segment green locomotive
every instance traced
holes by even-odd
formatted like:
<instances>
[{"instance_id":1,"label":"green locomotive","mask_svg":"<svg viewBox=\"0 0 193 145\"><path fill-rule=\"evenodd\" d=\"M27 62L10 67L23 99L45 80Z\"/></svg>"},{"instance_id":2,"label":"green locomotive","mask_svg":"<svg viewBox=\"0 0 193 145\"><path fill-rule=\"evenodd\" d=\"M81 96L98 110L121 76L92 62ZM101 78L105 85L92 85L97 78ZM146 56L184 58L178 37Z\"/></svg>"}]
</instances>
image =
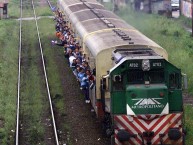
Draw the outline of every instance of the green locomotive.
<instances>
[{"instance_id":1,"label":"green locomotive","mask_svg":"<svg viewBox=\"0 0 193 145\"><path fill-rule=\"evenodd\" d=\"M131 50L125 51L127 50L115 50L113 59L114 58L116 62L120 61L118 65L110 70L109 75L109 80L112 104L112 114L127 114L131 115L146 114L165 114L179 112L183 111L181 83L181 71L177 68L161 57L159 56L150 49L139 49ZM117 59L115 55L121 55L122 60ZM124 96L121 100L119 96Z\"/></svg>"},{"instance_id":2,"label":"green locomotive","mask_svg":"<svg viewBox=\"0 0 193 145\"><path fill-rule=\"evenodd\" d=\"M180 145L184 143L183 120L182 82L181 71L162 57L158 56L152 49L146 48L141 49L130 49L128 50L118 49L113 52L113 60L118 64L110 70L108 75L103 80L103 86L108 84L108 88L111 95L111 112L109 116L113 119L112 123L115 136L114 136L116 144L123 144L124 142L135 145L148 144L171 144ZM107 130L110 134L112 125L108 125L109 118L106 117ZM107 88L103 87L103 95ZM103 96L101 97L105 98L104 94Z\"/></svg>"}]
</instances>

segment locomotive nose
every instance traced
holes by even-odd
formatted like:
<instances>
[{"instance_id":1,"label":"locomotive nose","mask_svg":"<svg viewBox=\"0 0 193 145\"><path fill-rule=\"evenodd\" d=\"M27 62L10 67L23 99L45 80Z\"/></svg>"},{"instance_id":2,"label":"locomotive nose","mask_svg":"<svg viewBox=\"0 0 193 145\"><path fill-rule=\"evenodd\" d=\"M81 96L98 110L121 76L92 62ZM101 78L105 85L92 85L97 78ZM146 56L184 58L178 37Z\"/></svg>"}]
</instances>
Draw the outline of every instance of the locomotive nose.
<instances>
[{"instance_id":1,"label":"locomotive nose","mask_svg":"<svg viewBox=\"0 0 193 145\"><path fill-rule=\"evenodd\" d=\"M158 84L154 85L149 85L148 87L144 85L131 85L127 87L126 96L127 111L127 115L147 114L167 114L169 113L168 96L168 90L166 85L162 84Z\"/></svg>"}]
</instances>

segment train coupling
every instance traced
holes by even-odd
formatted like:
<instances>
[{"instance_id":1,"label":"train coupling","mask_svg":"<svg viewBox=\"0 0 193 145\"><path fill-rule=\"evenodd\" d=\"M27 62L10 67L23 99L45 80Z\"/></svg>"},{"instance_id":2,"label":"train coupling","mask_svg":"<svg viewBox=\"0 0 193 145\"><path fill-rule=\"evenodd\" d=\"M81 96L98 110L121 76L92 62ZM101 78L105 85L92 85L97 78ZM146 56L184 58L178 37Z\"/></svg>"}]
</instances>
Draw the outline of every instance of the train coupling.
<instances>
[{"instance_id":1,"label":"train coupling","mask_svg":"<svg viewBox=\"0 0 193 145\"><path fill-rule=\"evenodd\" d=\"M147 143L147 145L151 145L152 144L151 141L154 135L154 132L152 131L146 131L141 134L139 132L139 136L140 136L142 140L142 144L140 145L145 145L144 139L146 139Z\"/></svg>"}]
</instances>

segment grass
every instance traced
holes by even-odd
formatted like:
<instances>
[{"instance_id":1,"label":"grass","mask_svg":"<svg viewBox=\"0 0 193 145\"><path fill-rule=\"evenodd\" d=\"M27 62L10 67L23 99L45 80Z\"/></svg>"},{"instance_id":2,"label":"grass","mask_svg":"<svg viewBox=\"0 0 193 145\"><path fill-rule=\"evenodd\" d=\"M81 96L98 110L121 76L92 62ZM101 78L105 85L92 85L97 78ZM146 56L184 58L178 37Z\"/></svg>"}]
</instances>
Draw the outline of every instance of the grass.
<instances>
[{"instance_id":1,"label":"grass","mask_svg":"<svg viewBox=\"0 0 193 145\"><path fill-rule=\"evenodd\" d=\"M0 81L2 82L0 85L0 144L5 145L14 144L15 124L16 109L17 89L17 78L18 68L17 64L18 60L18 52L17 52L19 44L18 36L19 28L19 21L6 19L0 21L0 47L1 45L0 54ZM39 73L37 66L37 62L32 61L32 58L35 58L37 54L33 49L29 50L29 48L34 48L39 47L35 44L37 43L36 30L34 27L35 22L29 21L24 21L23 24L25 28L21 31L26 34L28 34L23 37L26 39L23 43L27 43L24 50L24 54L27 58L26 58L27 64L27 68L23 69L22 74L23 78L21 83L22 87L21 98L23 102L22 112L24 116L29 119L27 121L31 127L26 130L28 133L30 140L28 141L35 145L39 143L43 144L42 140L44 133L44 129L40 119L43 114L42 110L42 100L43 102L47 101L47 93L42 92L41 88L42 78L40 78ZM50 40L54 38L55 40L54 29L54 23L52 19L43 19L38 21L41 32L40 33L42 40L42 45L45 52L46 61L48 65L47 69L50 83L51 96L54 97L58 94L62 94L62 87L60 79L60 74L56 73L58 68L56 64L53 60L55 56L53 52L55 50L50 49ZM9 18L13 19L17 19L20 15L19 6L19 1L14 0L9 3ZM48 7L38 7L35 1L36 7L36 12L38 16L49 16L53 14ZM33 13L31 10L31 4L29 0L24 1L23 10L23 17L32 17ZM60 110L59 115L63 114L64 110L63 98L58 98L53 100L56 108ZM46 96L46 100L40 99L40 96ZM63 54L63 52L61 51L57 53ZM65 129L68 125L64 125ZM50 108L43 108L48 110ZM30 115L29 112L33 112ZM29 61L27 59L29 56Z\"/></svg>"},{"instance_id":2,"label":"grass","mask_svg":"<svg viewBox=\"0 0 193 145\"><path fill-rule=\"evenodd\" d=\"M40 2L36 3L38 2L34 1L36 12L37 15L40 16L53 16L53 12L51 11L50 7L47 6L49 6L47 2L48 1L42 1L42 3ZM54 0L50 0L50 3L52 7L56 6L56 1ZM39 5L43 5L43 7L41 6Z\"/></svg>"},{"instance_id":3,"label":"grass","mask_svg":"<svg viewBox=\"0 0 193 145\"><path fill-rule=\"evenodd\" d=\"M22 40L22 63L21 72L22 70L21 79L21 94L20 98L21 103L20 104L21 118L23 118L22 123L24 132L28 134L29 141L28 142L32 144L36 144L44 142L43 138L45 133L44 125L42 120L42 116L47 109L48 108L47 97L47 93L45 89L45 81L44 81L42 72L40 67L40 56L39 47L37 41L37 36L36 32L35 21L25 21L22 25L22 35L23 39Z\"/></svg>"},{"instance_id":4,"label":"grass","mask_svg":"<svg viewBox=\"0 0 193 145\"><path fill-rule=\"evenodd\" d=\"M44 7L46 8L42 7L44 8L37 7L39 8L36 8L36 14L39 16L53 16L53 14L49 7Z\"/></svg>"},{"instance_id":5,"label":"grass","mask_svg":"<svg viewBox=\"0 0 193 145\"><path fill-rule=\"evenodd\" d=\"M57 54L53 52L60 51L57 53L63 54L63 50L62 49L58 50L52 48L51 44L51 40L55 39L54 27L54 23L53 19L49 19L45 18L38 21L39 28L40 30L41 40L43 44L43 50L45 55L46 67L48 75L48 81L49 81L51 85L50 88L52 95L53 99L55 96L55 99L61 99L62 97L57 97L57 95L60 96L62 96L61 95L63 91L62 85L61 83L60 74L58 73L59 69L57 65L57 62L55 62L55 57L57 57ZM46 25L49 23L51 25ZM59 101L58 103L60 103ZM60 104L59 106L61 106Z\"/></svg>"},{"instance_id":6,"label":"grass","mask_svg":"<svg viewBox=\"0 0 193 145\"><path fill-rule=\"evenodd\" d=\"M10 19L4 19L0 20L0 83L0 142L1 145L13 145L15 138L14 138L16 122L16 112L17 90L18 62L19 32L19 21L15 20L20 17L19 5L19 1L15 0L9 1L8 10L8 14ZM36 118L40 118L44 113L38 110L42 110L42 100L37 98L42 95L47 96L48 95L37 88L42 88L39 84L43 81L39 77L39 72L36 66L36 62L28 61L29 65L31 65L29 70L24 70L22 75L26 77L26 81L22 83L23 90L21 96L26 105L23 109L23 113L27 116L30 111L33 114L28 118L28 122L32 127L28 129L31 140L34 144L40 143L44 134L44 129L42 126L41 121ZM28 27L22 30L29 33L24 37L28 40L24 40L25 42L29 41L28 45L25 49L30 47L34 48L38 46L32 42L38 37L34 37L36 34L36 29L29 25L33 25L36 23L28 24ZM46 26L42 33L45 41L43 42L48 46L47 40L51 33L55 32L48 29L48 22L52 21L47 19L43 23L42 25ZM23 6L25 15L24 13L23 17L32 17L33 15L31 10L29 1L25 1ZM38 8L38 15L51 15L49 8L41 9ZM57 84L57 80L59 79L57 75L56 76L52 75L53 76L52 81L53 84ZM59 93L57 85L53 89L53 94L55 90L58 94ZM35 57L36 53L31 51L31 58ZM23 22L24 25L32 22ZM25 55L28 55L29 52L25 51ZM32 109L28 106L32 106L36 109ZM54 29L53 25L49 26ZM54 69L50 74L55 73L53 73ZM62 106L60 103L58 106ZM52 65L56 66L55 64ZM36 143L33 142L36 141Z\"/></svg>"},{"instance_id":7,"label":"grass","mask_svg":"<svg viewBox=\"0 0 193 145\"><path fill-rule=\"evenodd\" d=\"M20 8L19 10L20 6L20 1L18 0L13 0L9 2L8 7L8 14L9 18L11 18L16 19L20 17Z\"/></svg>"},{"instance_id":8,"label":"grass","mask_svg":"<svg viewBox=\"0 0 193 145\"><path fill-rule=\"evenodd\" d=\"M17 91L17 85L16 87L17 82L17 78L18 70L17 66L18 60L17 54L18 54L17 50L18 50L18 38L18 34L19 30L18 27L18 23L17 21L9 20L1 20L0 23L0 75L0 125L0 144L6 144L4 145L13 144L14 140L15 123L15 119ZM12 29L9 28L11 27Z\"/></svg>"},{"instance_id":9,"label":"grass","mask_svg":"<svg viewBox=\"0 0 193 145\"><path fill-rule=\"evenodd\" d=\"M20 1L16 0L11 0L13 1L9 2L8 7L8 14L9 18L18 19L20 16ZM47 3L44 3L42 4L46 6L44 7L39 7L40 3L34 0L35 7L37 15L40 16L52 16L53 14L49 7ZM24 1L23 2L23 6L22 4L23 10L23 15L24 13L23 17L30 17L34 16L31 14L33 14L31 10L31 2L30 0L26 0ZM56 2L52 0L50 1L53 6L57 5L56 4ZM46 2L45 0L44 2Z\"/></svg>"},{"instance_id":10,"label":"grass","mask_svg":"<svg viewBox=\"0 0 193 145\"><path fill-rule=\"evenodd\" d=\"M181 15L178 20L178 22L182 23L181 24L186 26L190 28L192 27L192 19L190 18L184 17L186 16Z\"/></svg>"},{"instance_id":11,"label":"grass","mask_svg":"<svg viewBox=\"0 0 193 145\"><path fill-rule=\"evenodd\" d=\"M188 105L186 106L185 107L185 123L187 132L186 139L186 145L192 145L193 143L193 137L192 139L193 135L193 118L192 113L193 109L192 106Z\"/></svg>"}]
</instances>

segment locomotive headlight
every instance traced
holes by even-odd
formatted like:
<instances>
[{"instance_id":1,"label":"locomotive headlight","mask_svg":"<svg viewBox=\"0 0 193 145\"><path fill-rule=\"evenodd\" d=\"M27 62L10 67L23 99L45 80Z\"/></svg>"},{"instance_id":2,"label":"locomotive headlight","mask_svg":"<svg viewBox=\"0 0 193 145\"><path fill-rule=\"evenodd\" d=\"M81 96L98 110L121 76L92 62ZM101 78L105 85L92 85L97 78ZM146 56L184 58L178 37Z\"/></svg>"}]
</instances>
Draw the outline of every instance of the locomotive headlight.
<instances>
[{"instance_id":1,"label":"locomotive headlight","mask_svg":"<svg viewBox=\"0 0 193 145\"><path fill-rule=\"evenodd\" d=\"M128 141L129 140L131 136L130 136L129 132L126 132L128 131L121 129L123 130L119 130L117 134L117 137L120 142Z\"/></svg>"},{"instance_id":2,"label":"locomotive headlight","mask_svg":"<svg viewBox=\"0 0 193 145\"><path fill-rule=\"evenodd\" d=\"M116 82L121 82L121 77L122 79L121 75L114 75L113 77L113 81Z\"/></svg>"},{"instance_id":3,"label":"locomotive headlight","mask_svg":"<svg viewBox=\"0 0 193 145\"><path fill-rule=\"evenodd\" d=\"M161 96L159 97L164 97L164 93L162 92L161 91L159 95Z\"/></svg>"},{"instance_id":4,"label":"locomotive headlight","mask_svg":"<svg viewBox=\"0 0 193 145\"><path fill-rule=\"evenodd\" d=\"M171 140L176 140L180 139L182 135L178 128L170 128L168 132L168 135Z\"/></svg>"},{"instance_id":5,"label":"locomotive headlight","mask_svg":"<svg viewBox=\"0 0 193 145\"><path fill-rule=\"evenodd\" d=\"M145 71L149 71L150 69L150 64L149 60L143 60L142 63L142 70Z\"/></svg>"}]
</instances>

